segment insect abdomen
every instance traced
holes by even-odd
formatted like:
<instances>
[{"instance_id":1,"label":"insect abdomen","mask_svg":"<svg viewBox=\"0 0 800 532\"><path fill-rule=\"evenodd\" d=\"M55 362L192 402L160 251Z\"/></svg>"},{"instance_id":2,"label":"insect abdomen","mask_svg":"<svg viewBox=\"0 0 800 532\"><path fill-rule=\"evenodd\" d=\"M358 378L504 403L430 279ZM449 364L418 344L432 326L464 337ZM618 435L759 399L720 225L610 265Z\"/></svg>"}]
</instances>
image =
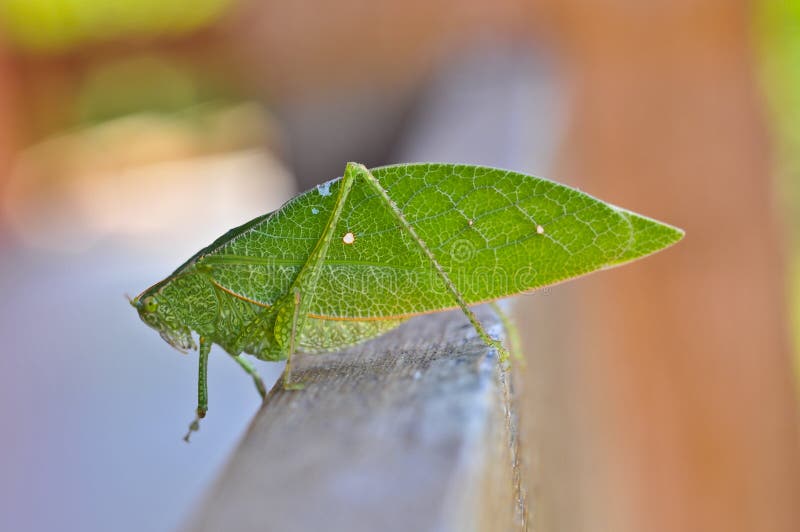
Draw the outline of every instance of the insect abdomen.
<instances>
[{"instance_id":1,"label":"insect abdomen","mask_svg":"<svg viewBox=\"0 0 800 532\"><path fill-rule=\"evenodd\" d=\"M308 318L304 324L303 330L299 338L299 350L308 353L321 353L333 351L356 344L384 333L400 325L405 319L393 319L362 321L348 320L339 320Z\"/></svg>"}]
</instances>

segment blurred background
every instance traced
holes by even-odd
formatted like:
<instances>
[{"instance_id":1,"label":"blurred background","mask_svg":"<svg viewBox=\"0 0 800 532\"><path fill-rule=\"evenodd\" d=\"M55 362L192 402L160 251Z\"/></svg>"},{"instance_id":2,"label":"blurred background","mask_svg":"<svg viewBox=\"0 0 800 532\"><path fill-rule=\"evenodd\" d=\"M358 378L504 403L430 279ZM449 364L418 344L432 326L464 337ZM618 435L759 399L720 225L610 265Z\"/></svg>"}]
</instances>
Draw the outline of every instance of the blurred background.
<instances>
[{"instance_id":1,"label":"blurred background","mask_svg":"<svg viewBox=\"0 0 800 532\"><path fill-rule=\"evenodd\" d=\"M517 372L534 529L544 531L800 531L800 449L798 443L797 347L800 343L800 70L800 1L687 0L483 0L294 2L217 0L186 2L67 0L0 0L0 530L169 531L183 523L260 405L247 376L225 357L211 356L209 417L190 447L180 440L195 407L196 359L178 355L139 321L123 296L140 292L229 228L277 207L294 193L341 174L346 160L375 165L415 161L446 161L493 165L546 176L688 230L684 243L639 263L517 299L528 363ZM280 365L259 364L266 381L276 380Z\"/></svg>"}]
</instances>

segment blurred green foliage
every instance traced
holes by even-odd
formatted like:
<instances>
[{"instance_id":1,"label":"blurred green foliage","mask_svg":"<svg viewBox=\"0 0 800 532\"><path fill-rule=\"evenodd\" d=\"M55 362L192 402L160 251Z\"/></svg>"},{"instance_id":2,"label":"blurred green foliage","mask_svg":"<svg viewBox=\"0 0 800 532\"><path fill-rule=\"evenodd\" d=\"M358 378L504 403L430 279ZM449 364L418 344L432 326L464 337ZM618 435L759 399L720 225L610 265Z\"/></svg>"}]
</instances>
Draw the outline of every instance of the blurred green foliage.
<instances>
[{"instance_id":1,"label":"blurred green foliage","mask_svg":"<svg viewBox=\"0 0 800 532\"><path fill-rule=\"evenodd\" d=\"M800 174L800 0L762 0L759 4L756 20L762 79L768 100L778 158L777 167L789 206L794 211L795 221L800 220L800 185L798 178ZM800 240L800 232L795 232L795 241Z\"/></svg>"},{"instance_id":2,"label":"blurred green foliage","mask_svg":"<svg viewBox=\"0 0 800 532\"><path fill-rule=\"evenodd\" d=\"M76 100L75 123L85 125L102 122L129 115L145 112L150 113L191 115L192 111L210 104L223 105L240 100L235 89L216 76L192 65L161 54L142 54L126 57L95 66L87 74L80 84Z\"/></svg>"},{"instance_id":3,"label":"blurred green foliage","mask_svg":"<svg viewBox=\"0 0 800 532\"><path fill-rule=\"evenodd\" d=\"M159 0L0 0L0 22L7 37L18 47L37 52L57 52L82 44L114 39L147 38L162 35L176 35L190 32L207 25L217 19L232 2L228 0L163 1Z\"/></svg>"},{"instance_id":4,"label":"blurred green foliage","mask_svg":"<svg viewBox=\"0 0 800 532\"><path fill-rule=\"evenodd\" d=\"M791 268L791 292L796 351L798 355L796 366L800 378L800 229L800 158L800 0L762 0L757 4L756 19L756 31L762 78L772 120L773 137L777 159L776 171L779 177L779 184L791 223L794 262Z\"/></svg>"}]
</instances>

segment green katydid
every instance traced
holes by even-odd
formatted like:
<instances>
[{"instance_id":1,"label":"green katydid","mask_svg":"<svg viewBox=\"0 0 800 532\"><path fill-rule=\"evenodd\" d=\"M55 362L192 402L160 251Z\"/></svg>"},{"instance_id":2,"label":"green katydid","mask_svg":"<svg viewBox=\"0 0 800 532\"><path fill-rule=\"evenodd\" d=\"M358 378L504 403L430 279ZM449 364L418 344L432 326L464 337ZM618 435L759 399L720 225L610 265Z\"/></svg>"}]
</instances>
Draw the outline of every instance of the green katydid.
<instances>
[{"instance_id":1,"label":"green katydid","mask_svg":"<svg viewBox=\"0 0 800 532\"><path fill-rule=\"evenodd\" d=\"M282 384L289 389L301 386L291 381L291 359L295 352L318 353L338 350L386 332L412 316L460 307L481 337L505 359L507 350L482 327L469 306L503 298L637 259L680 241L683 231L605 203L572 188L529 175L487 167L446 164L404 164L371 169L348 162L344 175L293 198L279 209L234 228L189 259L171 275L130 301L144 322L159 332L164 340L179 350L197 349L192 332L199 337L198 407L186 440L207 412L207 362L212 343L220 346L252 376L262 397L266 392L263 382L242 353L273 361L286 360Z\"/></svg>"}]
</instances>

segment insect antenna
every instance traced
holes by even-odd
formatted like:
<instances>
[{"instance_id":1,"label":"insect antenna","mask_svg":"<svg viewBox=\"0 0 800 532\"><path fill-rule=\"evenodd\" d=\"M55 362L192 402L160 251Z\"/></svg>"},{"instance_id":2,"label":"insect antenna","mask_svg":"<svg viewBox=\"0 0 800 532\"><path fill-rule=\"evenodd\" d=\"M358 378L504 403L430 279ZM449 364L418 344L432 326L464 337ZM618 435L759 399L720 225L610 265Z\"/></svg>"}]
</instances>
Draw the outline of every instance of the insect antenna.
<instances>
[{"instance_id":1,"label":"insect antenna","mask_svg":"<svg viewBox=\"0 0 800 532\"><path fill-rule=\"evenodd\" d=\"M127 293L123 293L124 297L127 299L131 306L137 307L138 302L138 298L133 298Z\"/></svg>"}]
</instances>

